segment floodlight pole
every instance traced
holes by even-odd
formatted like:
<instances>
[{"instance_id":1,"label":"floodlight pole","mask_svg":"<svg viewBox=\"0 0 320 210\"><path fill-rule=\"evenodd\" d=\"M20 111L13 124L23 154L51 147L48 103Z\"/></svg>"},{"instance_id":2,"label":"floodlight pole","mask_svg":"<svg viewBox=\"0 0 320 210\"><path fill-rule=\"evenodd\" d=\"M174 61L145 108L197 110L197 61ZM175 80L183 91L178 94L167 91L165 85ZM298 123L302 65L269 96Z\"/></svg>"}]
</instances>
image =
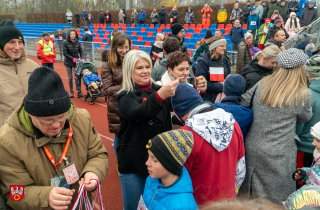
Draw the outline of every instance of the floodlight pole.
<instances>
[{"instance_id":1,"label":"floodlight pole","mask_svg":"<svg viewBox=\"0 0 320 210\"><path fill-rule=\"evenodd\" d=\"M43 20L45 24L45 17L44 8L44 4L43 0L42 1L42 5L43 15Z\"/></svg>"},{"instance_id":2,"label":"floodlight pole","mask_svg":"<svg viewBox=\"0 0 320 210\"><path fill-rule=\"evenodd\" d=\"M131 9L128 7L130 7L129 2L129 0L126 0L126 10L127 10Z\"/></svg>"}]
</instances>

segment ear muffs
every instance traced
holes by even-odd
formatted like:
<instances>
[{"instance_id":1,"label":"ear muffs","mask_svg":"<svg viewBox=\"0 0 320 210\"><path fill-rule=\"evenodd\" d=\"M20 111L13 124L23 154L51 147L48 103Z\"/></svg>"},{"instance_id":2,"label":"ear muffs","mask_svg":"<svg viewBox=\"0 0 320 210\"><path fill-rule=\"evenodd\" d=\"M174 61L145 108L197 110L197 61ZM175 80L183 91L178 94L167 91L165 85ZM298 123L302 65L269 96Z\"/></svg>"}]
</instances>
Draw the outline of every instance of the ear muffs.
<instances>
[{"instance_id":1,"label":"ear muffs","mask_svg":"<svg viewBox=\"0 0 320 210\"><path fill-rule=\"evenodd\" d=\"M193 109L190 113L188 117L188 119L193 117L193 116L202 112L205 110L209 109L213 110L214 109L214 105L210 102L203 102L203 103Z\"/></svg>"}]
</instances>

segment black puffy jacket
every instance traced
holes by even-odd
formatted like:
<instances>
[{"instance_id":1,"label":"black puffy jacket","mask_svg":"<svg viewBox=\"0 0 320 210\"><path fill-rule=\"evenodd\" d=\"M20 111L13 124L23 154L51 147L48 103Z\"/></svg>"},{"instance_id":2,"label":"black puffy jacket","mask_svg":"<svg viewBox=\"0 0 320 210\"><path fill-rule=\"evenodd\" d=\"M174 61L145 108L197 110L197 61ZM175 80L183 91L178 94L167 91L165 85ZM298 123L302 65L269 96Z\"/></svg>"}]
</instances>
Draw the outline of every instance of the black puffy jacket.
<instances>
[{"instance_id":1,"label":"black puffy jacket","mask_svg":"<svg viewBox=\"0 0 320 210\"><path fill-rule=\"evenodd\" d=\"M74 67L75 67L76 63L73 62L73 59L76 58L84 58L82 47L78 39L78 36L76 32L76 36L76 37L74 42L71 41L70 34L71 31L77 31L73 30L68 31L67 39L63 44L63 55L65 56L64 63L65 66Z\"/></svg>"},{"instance_id":2,"label":"black puffy jacket","mask_svg":"<svg viewBox=\"0 0 320 210\"><path fill-rule=\"evenodd\" d=\"M245 92L250 89L258 82L264 77L272 74L273 72L273 68L268 68L261 66L258 64L258 60L255 59L250 62L250 63L246 65L242 72L242 76L244 77L246 81L245 88L244 92Z\"/></svg>"}]
</instances>

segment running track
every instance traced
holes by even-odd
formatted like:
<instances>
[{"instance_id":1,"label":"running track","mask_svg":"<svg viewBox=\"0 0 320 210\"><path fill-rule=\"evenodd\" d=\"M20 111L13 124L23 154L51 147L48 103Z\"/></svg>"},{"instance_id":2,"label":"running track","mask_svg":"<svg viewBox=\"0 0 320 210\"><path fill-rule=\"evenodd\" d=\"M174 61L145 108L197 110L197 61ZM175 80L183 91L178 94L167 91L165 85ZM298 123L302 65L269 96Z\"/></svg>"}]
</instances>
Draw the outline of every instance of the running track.
<instances>
[{"instance_id":1,"label":"running track","mask_svg":"<svg viewBox=\"0 0 320 210\"><path fill-rule=\"evenodd\" d=\"M102 184L101 190L102 190L103 201L105 209L110 210L119 210L123 209L121 189L120 183L116 169L116 159L114 149L112 145L114 137L114 134L109 133L108 129L107 108L107 104L103 98L96 99L94 105L89 105L88 101L85 101L81 98L76 97L72 99L77 108L81 108L86 109L89 111L94 126L100 135L103 144L107 150L109 155L108 157L109 161L109 169L106 177ZM55 71L60 75L64 84L66 90L69 92L68 79L66 70L63 62L58 62L54 64ZM37 62L41 67L41 61L35 57L29 56L27 57ZM85 86L81 83L82 93L86 94ZM74 90L76 95L77 91L74 82ZM100 77L100 69L98 69L99 75Z\"/></svg>"}]
</instances>

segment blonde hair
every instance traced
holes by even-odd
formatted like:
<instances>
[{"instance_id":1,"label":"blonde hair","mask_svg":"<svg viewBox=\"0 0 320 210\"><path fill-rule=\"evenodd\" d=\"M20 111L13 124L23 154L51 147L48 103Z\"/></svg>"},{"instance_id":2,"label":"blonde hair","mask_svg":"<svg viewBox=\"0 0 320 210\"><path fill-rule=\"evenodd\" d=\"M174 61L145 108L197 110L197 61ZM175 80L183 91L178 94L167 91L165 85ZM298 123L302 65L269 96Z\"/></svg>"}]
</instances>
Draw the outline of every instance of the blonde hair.
<instances>
[{"instance_id":1,"label":"blonde hair","mask_svg":"<svg viewBox=\"0 0 320 210\"><path fill-rule=\"evenodd\" d=\"M250 199L238 200L233 199L231 200L222 201L214 203L213 203L202 209L203 210L284 210L286 209L282 206L275 204L270 201L262 199Z\"/></svg>"},{"instance_id":2,"label":"blonde hair","mask_svg":"<svg viewBox=\"0 0 320 210\"><path fill-rule=\"evenodd\" d=\"M146 59L149 63L152 72L152 62L150 56L146 53L142 51L138 50L132 50L128 52L124 58L123 63L123 78L121 90L116 94L120 94L122 91L126 91L128 93L134 91L133 86L134 88L134 83L133 78L132 78L136 63L141 59ZM155 82L151 79L151 74L150 77L150 81L151 81L150 85Z\"/></svg>"},{"instance_id":3,"label":"blonde hair","mask_svg":"<svg viewBox=\"0 0 320 210\"><path fill-rule=\"evenodd\" d=\"M310 91L307 86L307 79L305 65L291 69L285 69L281 67L273 73L273 74L262 79L259 85L263 87L262 96L261 94L260 102L265 104L271 107L282 107L280 106L291 107L298 106L299 104L304 105L304 100L306 96Z\"/></svg>"},{"instance_id":4,"label":"blonde hair","mask_svg":"<svg viewBox=\"0 0 320 210\"><path fill-rule=\"evenodd\" d=\"M261 51L257 52L255 56L254 55L254 59L257 59L259 61L262 57L266 57L266 59L270 59L270 58L278 56L279 52L280 54L280 50L276 45L273 45L269 46L265 48Z\"/></svg>"}]
</instances>

